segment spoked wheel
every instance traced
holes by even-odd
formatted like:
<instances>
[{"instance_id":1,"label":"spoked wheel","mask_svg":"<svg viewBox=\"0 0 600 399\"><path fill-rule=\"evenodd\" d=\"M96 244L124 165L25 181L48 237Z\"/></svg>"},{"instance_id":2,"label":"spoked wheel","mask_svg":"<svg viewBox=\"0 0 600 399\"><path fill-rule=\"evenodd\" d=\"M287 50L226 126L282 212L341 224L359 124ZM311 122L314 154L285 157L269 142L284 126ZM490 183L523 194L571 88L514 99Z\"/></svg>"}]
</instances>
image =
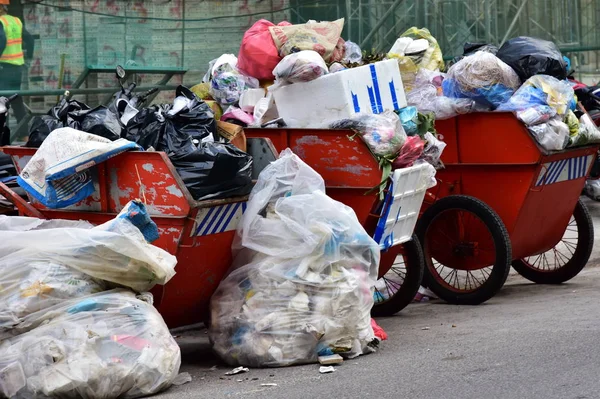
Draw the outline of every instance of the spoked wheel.
<instances>
[{"instance_id":1,"label":"spoked wheel","mask_svg":"<svg viewBox=\"0 0 600 399\"><path fill-rule=\"evenodd\" d=\"M586 206L579 200L572 216L560 242L552 249L541 254L514 261L513 268L521 275L530 281L542 284L560 284L573 278L584 268L590 258L594 241L594 231L592 219Z\"/></svg>"},{"instance_id":2,"label":"spoked wheel","mask_svg":"<svg viewBox=\"0 0 600 399\"><path fill-rule=\"evenodd\" d=\"M380 270L384 271L390 269L379 278L375 286L374 298L375 302L371 314L376 317L385 317L394 315L411 303L418 291L423 277L424 266L421 245L414 234L412 240L396 247L392 247L388 252L382 253L380 264Z\"/></svg>"},{"instance_id":3,"label":"spoked wheel","mask_svg":"<svg viewBox=\"0 0 600 399\"><path fill-rule=\"evenodd\" d=\"M482 201L472 197L457 195L440 199L429 208L418 221L417 234L423 247L425 264L424 284L443 300L456 304L479 304L493 297L503 286L510 270L511 254L511 245L507 230L498 215Z\"/></svg>"}]
</instances>

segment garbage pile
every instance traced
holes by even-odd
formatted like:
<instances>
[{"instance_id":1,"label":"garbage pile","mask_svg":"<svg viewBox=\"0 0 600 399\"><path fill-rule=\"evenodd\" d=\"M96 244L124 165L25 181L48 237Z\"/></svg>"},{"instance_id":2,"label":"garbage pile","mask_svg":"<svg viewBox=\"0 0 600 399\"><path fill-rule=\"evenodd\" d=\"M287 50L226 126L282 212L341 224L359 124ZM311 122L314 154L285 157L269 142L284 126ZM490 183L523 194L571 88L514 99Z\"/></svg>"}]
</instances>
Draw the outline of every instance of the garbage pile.
<instances>
[{"instance_id":1,"label":"garbage pile","mask_svg":"<svg viewBox=\"0 0 600 399\"><path fill-rule=\"evenodd\" d=\"M115 110L116 104L92 109L77 101L64 98L47 115L33 118L26 146L40 148L37 156L38 162L27 165L36 170L34 182L31 173L21 174L19 184L30 194L49 208L62 208L76 203L93 193L91 173L82 174L79 169L70 169L62 163L68 159L71 165L85 158L89 161L93 158L94 163L88 165L87 169L122 151L133 150L149 150L166 152L194 199L211 199L245 195L250 192L252 181L252 157L218 134L214 112L207 103L199 99L191 90L181 86L176 90L174 104L153 105L139 110L130 106L124 110ZM61 165L60 174L55 167L50 174L47 167L56 163ZM90 145L97 150L93 155L85 151ZM65 151L57 152L53 148L69 148L68 155ZM56 192L56 187L69 188L64 192ZM68 181L61 180L51 183L57 179L62 179L69 173ZM51 143L44 145L51 136ZM74 183L82 179L84 183Z\"/></svg>"},{"instance_id":2,"label":"garbage pile","mask_svg":"<svg viewBox=\"0 0 600 399\"><path fill-rule=\"evenodd\" d=\"M227 364L257 367L271 367L316 362L319 356L338 354L348 357L373 352L379 343L373 331L370 314L374 302L373 288L377 275L380 253L379 245L366 233L352 209L332 199L325 194L325 184L322 177L289 150L282 151L281 157L262 172L251 194L247 209L239 225L233 247L235 256L232 272L220 284L211 301L211 319L209 335L215 350Z\"/></svg>"},{"instance_id":3,"label":"garbage pile","mask_svg":"<svg viewBox=\"0 0 600 399\"><path fill-rule=\"evenodd\" d=\"M150 219L142 203L135 201L129 203L116 218L96 227L84 222L6 217L0 219L0 351L0 397L31 398L38 397L95 398L137 397L154 394L183 379L179 375L180 351L162 318L152 305L152 295L146 292L156 284L166 284L174 274L175 258L163 250L150 244L158 235L158 229Z\"/></svg>"},{"instance_id":4,"label":"garbage pile","mask_svg":"<svg viewBox=\"0 0 600 399\"><path fill-rule=\"evenodd\" d=\"M366 54L354 43L344 41L340 36L343 20L290 25L286 22L276 25L262 19L246 32L238 56L227 54L214 61L205 79L211 90L205 92L205 97L227 107L224 118L246 126L286 126L301 128L358 128L376 155L386 158L397 155L408 137L417 134L423 139L426 131L415 132L413 123L422 123L426 115L432 115L434 119L445 119L464 113L497 111L514 112L544 149L551 151L600 141L600 134L586 114L576 107L577 101L571 84L567 79L569 62L552 42L529 37L517 37L507 41L500 48L484 43L466 43L463 55L454 59L449 66L445 65L439 44L427 29L410 28L400 36L386 54ZM366 124L377 133L380 126L385 126L379 143L380 135L364 134ZM402 130L397 129L392 113L400 114ZM419 116L408 121L402 118L408 112ZM229 84L231 74L242 84ZM226 72L219 66L226 63ZM228 96L222 95L225 86Z\"/></svg>"}]
</instances>

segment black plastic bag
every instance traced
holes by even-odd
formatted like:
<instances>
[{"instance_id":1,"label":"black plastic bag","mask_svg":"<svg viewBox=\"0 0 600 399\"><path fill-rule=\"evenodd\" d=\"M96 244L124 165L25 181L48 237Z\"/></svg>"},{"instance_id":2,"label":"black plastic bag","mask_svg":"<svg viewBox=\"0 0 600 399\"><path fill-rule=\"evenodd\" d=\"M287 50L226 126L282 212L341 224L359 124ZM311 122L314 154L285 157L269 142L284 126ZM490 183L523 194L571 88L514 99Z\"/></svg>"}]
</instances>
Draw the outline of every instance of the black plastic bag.
<instances>
[{"instance_id":1,"label":"black plastic bag","mask_svg":"<svg viewBox=\"0 0 600 399\"><path fill-rule=\"evenodd\" d=\"M478 51L483 51L491 53L496 55L499 49L495 46L491 44L483 43L470 43L468 42L464 44L463 51L463 57L466 56L471 55Z\"/></svg>"},{"instance_id":2,"label":"black plastic bag","mask_svg":"<svg viewBox=\"0 0 600 399\"><path fill-rule=\"evenodd\" d=\"M176 90L176 98L173 105L167 113L167 126L165 134L182 137L189 136L198 143L208 136L212 135L215 140L218 140L215 116L212 109L205 102L201 100L189 89L183 86L179 86ZM175 107L179 108L176 111Z\"/></svg>"},{"instance_id":3,"label":"black plastic bag","mask_svg":"<svg viewBox=\"0 0 600 399\"><path fill-rule=\"evenodd\" d=\"M566 63L558 47L552 42L536 38L521 36L509 40L498 50L497 57L513 68L523 82L534 75L541 74L551 75L560 80L566 79L567 75Z\"/></svg>"},{"instance_id":4,"label":"black plastic bag","mask_svg":"<svg viewBox=\"0 0 600 399\"><path fill-rule=\"evenodd\" d=\"M159 147L159 141L164 130L165 122L165 114L168 107L155 105L150 107L142 109L133 117L128 122L123 137L130 141L136 142L145 149L153 148L158 151Z\"/></svg>"},{"instance_id":5,"label":"black plastic bag","mask_svg":"<svg viewBox=\"0 0 600 399\"><path fill-rule=\"evenodd\" d=\"M218 143L209 142L200 144L198 149L192 152L175 153L169 157L191 194L196 200L234 197L248 195L252 188L252 157L229 143Z\"/></svg>"},{"instance_id":6,"label":"black plastic bag","mask_svg":"<svg viewBox=\"0 0 600 399\"><path fill-rule=\"evenodd\" d=\"M56 129L64 127L64 123L59 120L53 116L47 115L40 116L36 116L32 118L29 129L29 135L27 143L26 142L25 147L38 148L40 147L42 143L51 132Z\"/></svg>"},{"instance_id":7,"label":"black plastic bag","mask_svg":"<svg viewBox=\"0 0 600 399\"><path fill-rule=\"evenodd\" d=\"M64 127L70 127L76 129L81 130L81 126L79 122L70 117L69 114L91 109L87 105L76 100L72 100L62 99L59 103L50 110L47 115L35 116L31 121L29 127L29 137L25 147L38 148L46 138L53 130Z\"/></svg>"},{"instance_id":8,"label":"black plastic bag","mask_svg":"<svg viewBox=\"0 0 600 399\"><path fill-rule=\"evenodd\" d=\"M97 135L108 139L114 141L120 138L122 129L120 122L117 115L104 106L99 106L90 110L81 110L69 112L68 117L80 124L80 130L88 133Z\"/></svg>"}]
</instances>

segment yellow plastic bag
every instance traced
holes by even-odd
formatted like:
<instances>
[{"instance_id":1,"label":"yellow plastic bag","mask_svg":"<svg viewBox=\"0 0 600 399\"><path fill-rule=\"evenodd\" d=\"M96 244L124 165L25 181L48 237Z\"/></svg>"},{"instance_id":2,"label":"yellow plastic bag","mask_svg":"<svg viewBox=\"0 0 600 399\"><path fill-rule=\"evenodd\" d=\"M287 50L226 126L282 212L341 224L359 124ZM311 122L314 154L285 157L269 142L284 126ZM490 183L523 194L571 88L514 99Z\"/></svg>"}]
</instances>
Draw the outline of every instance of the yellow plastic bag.
<instances>
[{"instance_id":1,"label":"yellow plastic bag","mask_svg":"<svg viewBox=\"0 0 600 399\"><path fill-rule=\"evenodd\" d=\"M444 63L441 49L436 39L431 34L428 29L424 28L420 29L415 27L411 27L400 36L400 39L405 38L410 38L414 40L424 39L429 42L429 46L425 53L414 56L409 56L418 68L425 68L431 70L443 70L445 64ZM399 54L400 56L404 56L404 54Z\"/></svg>"}]
</instances>

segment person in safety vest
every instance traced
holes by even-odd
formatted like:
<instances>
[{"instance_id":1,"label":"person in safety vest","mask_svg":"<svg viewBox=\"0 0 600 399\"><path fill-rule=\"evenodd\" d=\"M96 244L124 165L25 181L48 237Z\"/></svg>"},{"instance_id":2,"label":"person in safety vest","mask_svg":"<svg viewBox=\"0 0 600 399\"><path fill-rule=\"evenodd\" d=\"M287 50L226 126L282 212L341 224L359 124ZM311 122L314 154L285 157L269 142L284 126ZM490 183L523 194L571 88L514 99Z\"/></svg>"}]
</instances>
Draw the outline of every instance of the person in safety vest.
<instances>
[{"instance_id":1,"label":"person in safety vest","mask_svg":"<svg viewBox=\"0 0 600 399\"><path fill-rule=\"evenodd\" d=\"M18 91L21 87L22 76L26 62L29 63L33 57L34 43L33 37L24 28L20 19L8 14L8 8L9 0L0 0L0 90L11 90ZM11 104L16 116L17 120L21 120L25 113L25 111L22 100L20 97Z\"/></svg>"}]
</instances>

